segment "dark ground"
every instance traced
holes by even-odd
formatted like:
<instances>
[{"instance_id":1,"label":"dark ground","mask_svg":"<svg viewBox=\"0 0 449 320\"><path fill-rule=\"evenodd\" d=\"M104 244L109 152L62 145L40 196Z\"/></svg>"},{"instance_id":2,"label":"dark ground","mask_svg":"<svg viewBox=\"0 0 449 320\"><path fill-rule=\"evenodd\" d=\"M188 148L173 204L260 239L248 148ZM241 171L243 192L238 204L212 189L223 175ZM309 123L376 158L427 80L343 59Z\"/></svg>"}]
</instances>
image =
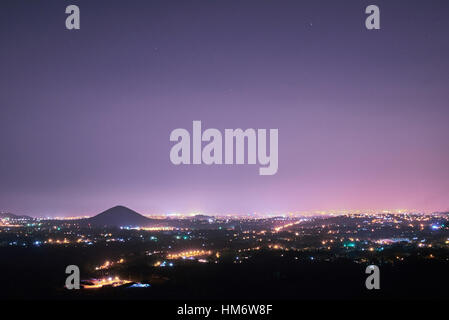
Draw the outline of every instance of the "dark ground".
<instances>
[{"instance_id":1,"label":"dark ground","mask_svg":"<svg viewBox=\"0 0 449 320\"><path fill-rule=\"evenodd\" d=\"M345 259L332 262L319 261L294 261L287 255L281 256L266 252L242 264L235 264L225 260L218 264L202 264L180 265L170 268L154 268L143 257L117 271L122 278L138 281L153 279L167 279L163 281L151 281L151 288L107 288L95 290L68 290L64 288L65 278L65 267L70 264L80 265L82 280L92 267L88 262L94 257L98 260L99 253L92 248L52 248L0 248L1 263L0 268L0 299L119 299L186 300L261 299L285 299L289 300L308 299L449 299L449 278L447 274L449 267L449 261L424 260L411 257L398 263L379 265L381 272L381 289L368 291L364 284L367 276L364 272L367 264L361 264ZM106 256L114 249L106 248L101 253Z\"/></svg>"}]
</instances>

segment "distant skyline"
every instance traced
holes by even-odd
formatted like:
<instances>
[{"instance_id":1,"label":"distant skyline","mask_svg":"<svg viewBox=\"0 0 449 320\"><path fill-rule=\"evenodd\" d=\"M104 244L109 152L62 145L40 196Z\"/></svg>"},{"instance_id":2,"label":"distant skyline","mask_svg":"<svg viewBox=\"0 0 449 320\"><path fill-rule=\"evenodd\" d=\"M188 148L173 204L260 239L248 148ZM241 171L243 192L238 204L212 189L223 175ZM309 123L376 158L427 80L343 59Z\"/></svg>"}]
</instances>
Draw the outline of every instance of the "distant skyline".
<instances>
[{"instance_id":1,"label":"distant skyline","mask_svg":"<svg viewBox=\"0 0 449 320\"><path fill-rule=\"evenodd\" d=\"M150 218L161 217L174 218L179 217L183 218L187 217L200 216L227 217L254 217L262 219L266 217L274 217L278 216L305 217L332 216L338 216L350 214L353 215L365 215L369 216L374 215L401 215L416 214L420 215L439 214L449 214L449 211L427 212L422 212L418 210L408 209L385 209L358 209L320 210L301 211L291 212L272 212L268 213L250 212L169 212L136 212L142 215ZM116 205L99 212L95 212L91 214L77 215L72 216L68 215L64 216L53 215L47 216L43 215L33 216L34 218L67 219L80 219L93 217L116 207L125 207L134 211L133 209L126 206ZM0 214L10 214L20 216L22 215L7 212L0 210Z\"/></svg>"},{"instance_id":2,"label":"distant skyline","mask_svg":"<svg viewBox=\"0 0 449 320\"><path fill-rule=\"evenodd\" d=\"M228 212L259 213L352 209L390 209L405 208L428 212L449 211L449 38L449 2L441 0L375 1L354 0L338 1L243 1L239 0L219 1L194 0L172 1L76 0L81 12L81 30L65 30L65 7L70 3L62 1L4 0L0 5L0 211L37 216L93 215L120 203L144 214L178 212L224 213ZM279 128L279 165L274 176L260 176L256 166L175 166L170 161L170 132L177 127L191 129L193 120L201 120L204 128ZM369 31L364 27L364 7L374 3L381 9L381 30Z\"/></svg>"}]
</instances>

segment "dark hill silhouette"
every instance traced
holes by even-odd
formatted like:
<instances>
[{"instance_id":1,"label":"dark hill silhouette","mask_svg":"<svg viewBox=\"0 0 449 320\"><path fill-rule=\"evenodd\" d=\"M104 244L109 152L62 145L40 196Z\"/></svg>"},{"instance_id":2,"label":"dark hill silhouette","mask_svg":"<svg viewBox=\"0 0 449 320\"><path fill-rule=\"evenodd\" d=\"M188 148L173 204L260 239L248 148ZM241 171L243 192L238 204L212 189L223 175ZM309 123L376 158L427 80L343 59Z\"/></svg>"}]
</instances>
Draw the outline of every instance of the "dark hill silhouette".
<instances>
[{"instance_id":1,"label":"dark hill silhouette","mask_svg":"<svg viewBox=\"0 0 449 320\"><path fill-rule=\"evenodd\" d=\"M30 217L25 215L16 215L11 213L1 212L0 213L0 219L6 219L4 218L19 220L17 219L22 219L29 220L34 219Z\"/></svg>"},{"instance_id":2,"label":"dark hill silhouette","mask_svg":"<svg viewBox=\"0 0 449 320\"><path fill-rule=\"evenodd\" d=\"M103 226L113 226L117 227L122 226L148 226L153 224L154 220L146 217L124 206L118 205L107 210L91 218L85 219L84 223L86 223L92 226L102 227Z\"/></svg>"},{"instance_id":3,"label":"dark hill silhouette","mask_svg":"<svg viewBox=\"0 0 449 320\"><path fill-rule=\"evenodd\" d=\"M156 219L148 218L124 206L118 205L89 218L66 221L68 220L46 220L47 223L54 225L77 224L81 227L95 228L112 227L114 228L119 227L173 227L178 228L187 227L191 227L191 224L189 220L179 219Z\"/></svg>"}]
</instances>

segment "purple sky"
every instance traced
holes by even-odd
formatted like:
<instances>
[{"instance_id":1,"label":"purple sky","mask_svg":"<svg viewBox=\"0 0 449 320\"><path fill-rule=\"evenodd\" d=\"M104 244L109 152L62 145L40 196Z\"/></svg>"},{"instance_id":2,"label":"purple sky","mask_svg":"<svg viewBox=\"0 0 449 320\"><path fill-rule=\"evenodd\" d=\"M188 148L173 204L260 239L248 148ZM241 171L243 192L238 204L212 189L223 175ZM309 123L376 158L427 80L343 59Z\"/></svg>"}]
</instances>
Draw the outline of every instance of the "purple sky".
<instances>
[{"instance_id":1,"label":"purple sky","mask_svg":"<svg viewBox=\"0 0 449 320\"><path fill-rule=\"evenodd\" d=\"M298 1L197 1L44 1L2 0L0 8L0 210L33 215L63 215L94 214L117 204L126 205L142 213L189 212L278 212L322 209L411 208L428 211L449 209L449 1L360 1ZM259 176L258 165L228 166L173 166L169 160L170 132L179 126L191 131L192 120L201 120L204 128L279 128L279 170L275 176ZM380 6L381 31L367 31L364 26L364 7L374 3ZM79 4L81 11L81 31L65 30L65 6L69 4Z\"/></svg>"}]
</instances>

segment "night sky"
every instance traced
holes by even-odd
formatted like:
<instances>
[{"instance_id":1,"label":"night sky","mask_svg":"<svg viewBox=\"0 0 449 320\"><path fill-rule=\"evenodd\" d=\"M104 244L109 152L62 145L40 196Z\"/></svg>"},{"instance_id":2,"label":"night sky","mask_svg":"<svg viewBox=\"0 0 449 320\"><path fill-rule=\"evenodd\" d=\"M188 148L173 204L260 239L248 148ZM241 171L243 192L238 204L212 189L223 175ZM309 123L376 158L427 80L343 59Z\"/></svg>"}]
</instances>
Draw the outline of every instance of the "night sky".
<instances>
[{"instance_id":1,"label":"night sky","mask_svg":"<svg viewBox=\"0 0 449 320\"><path fill-rule=\"evenodd\" d=\"M267 213L305 210L407 208L428 211L449 210L449 1L381 1L377 0L307 1L252 0L114 1L44 1L2 0L0 4L0 210L37 216L94 214L117 204L126 205L142 213L158 213L199 211L207 213ZM259 176L258 165L175 166L169 160L170 132L177 127L192 130L192 120L201 120L204 128L279 128L279 170L275 176ZM376 3L381 9L381 30L369 31L365 28L365 6ZM65 30L65 6L77 3L81 12L81 30Z\"/></svg>"}]
</instances>

